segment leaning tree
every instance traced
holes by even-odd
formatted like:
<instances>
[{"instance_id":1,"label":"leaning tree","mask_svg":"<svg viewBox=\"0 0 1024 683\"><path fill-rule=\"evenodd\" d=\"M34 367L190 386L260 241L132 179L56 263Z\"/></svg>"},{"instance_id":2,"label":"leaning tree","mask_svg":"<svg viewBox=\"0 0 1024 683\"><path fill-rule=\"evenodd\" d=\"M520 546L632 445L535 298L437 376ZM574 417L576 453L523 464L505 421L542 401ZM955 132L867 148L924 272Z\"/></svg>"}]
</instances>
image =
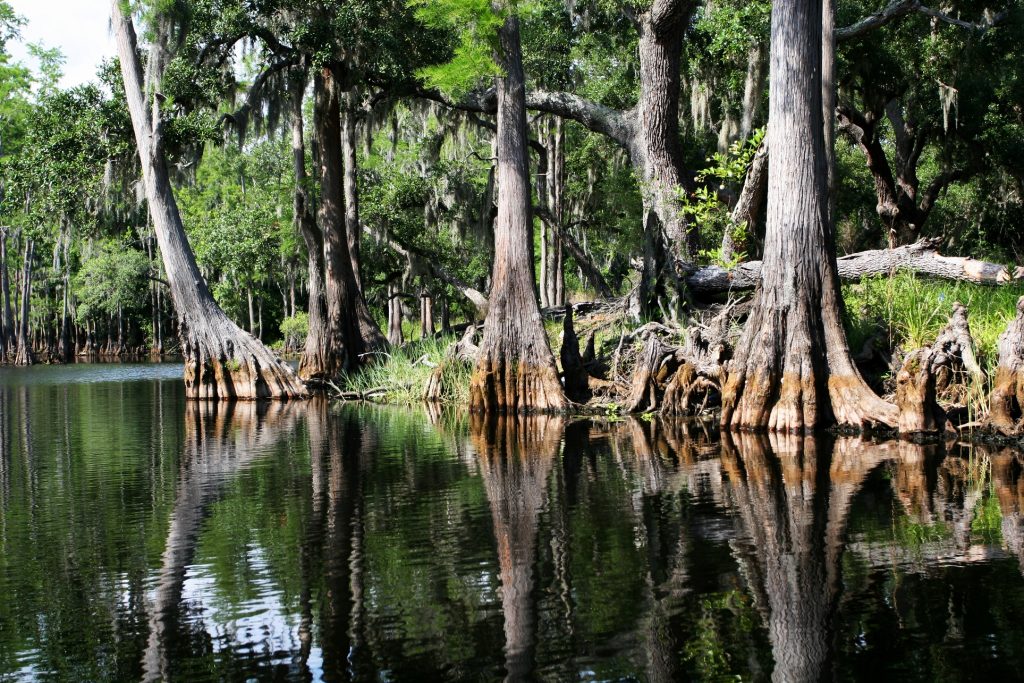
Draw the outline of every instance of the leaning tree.
<instances>
[{"instance_id":1,"label":"leaning tree","mask_svg":"<svg viewBox=\"0 0 1024 683\"><path fill-rule=\"evenodd\" d=\"M775 431L800 431L830 422L859 427L880 423L895 427L897 409L876 396L863 380L851 357L841 319L842 305L829 204L827 140L831 140L831 115L827 132L823 108L823 83L831 83L831 77L823 78L823 45L830 50L835 42L823 40L823 22L832 20L815 0L796 0L773 4L771 19L769 137L773 142L770 160L764 260L751 311L735 356L729 364L723 391L722 425L737 428L768 428Z\"/></svg>"},{"instance_id":2,"label":"leaning tree","mask_svg":"<svg viewBox=\"0 0 1024 683\"><path fill-rule=\"evenodd\" d=\"M216 399L297 398L306 392L293 371L260 342L237 326L216 303L198 267L186 234L173 192L164 149L165 122L161 116L161 93L144 86L143 73L133 22L121 0L111 0L112 20L128 106L140 159L147 200L178 317L182 353L184 357L186 393L189 398Z\"/></svg>"}]
</instances>

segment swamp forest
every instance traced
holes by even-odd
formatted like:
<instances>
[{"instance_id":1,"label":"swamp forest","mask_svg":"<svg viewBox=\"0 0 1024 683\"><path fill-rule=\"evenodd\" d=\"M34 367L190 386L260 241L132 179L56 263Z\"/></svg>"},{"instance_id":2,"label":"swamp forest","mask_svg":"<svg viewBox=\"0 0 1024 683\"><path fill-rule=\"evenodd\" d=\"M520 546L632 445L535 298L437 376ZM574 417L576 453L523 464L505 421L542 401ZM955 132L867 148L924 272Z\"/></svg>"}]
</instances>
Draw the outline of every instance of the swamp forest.
<instances>
[{"instance_id":1,"label":"swamp forest","mask_svg":"<svg viewBox=\"0 0 1024 683\"><path fill-rule=\"evenodd\" d=\"M324 681L1019 680L1024 669L1024 224L1024 2L1004 0L80 0L106 20L110 52L87 81L69 84L62 47L27 39L33 27L14 0L0 0L0 681ZM72 21L66 0L42 0L54 25Z\"/></svg>"}]
</instances>

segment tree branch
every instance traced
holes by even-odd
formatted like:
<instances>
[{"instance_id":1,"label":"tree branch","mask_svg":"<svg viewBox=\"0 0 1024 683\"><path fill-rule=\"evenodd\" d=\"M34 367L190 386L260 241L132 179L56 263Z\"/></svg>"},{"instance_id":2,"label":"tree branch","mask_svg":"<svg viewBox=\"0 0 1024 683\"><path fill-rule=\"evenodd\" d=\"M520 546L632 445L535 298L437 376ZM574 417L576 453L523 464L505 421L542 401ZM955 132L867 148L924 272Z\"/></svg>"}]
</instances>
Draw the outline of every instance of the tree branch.
<instances>
[{"instance_id":1,"label":"tree branch","mask_svg":"<svg viewBox=\"0 0 1024 683\"><path fill-rule=\"evenodd\" d=\"M611 108L567 92L532 90L526 93L526 104L529 109L555 115L565 119L576 121L591 131L608 136L624 147L629 147L635 135L633 120L629 113ZM436 90L416 86L413 95L441 103L456 110L493 114L497 111L496 92L493 88L470 93L458 100L454 100Z\"/></svg>"},{"instance_id":2,"label":"tree branch","mask_svg":"<svg viewBox=\"0 0 1024 683\"><path fill-rule=\"evenodd\" d=\"M853 254L837 259L838 273L843 281L854 282L871 275L887 275L899 270L906 270L924 276L990 285L1004 285L1014 280L1004 266L967 257L951 257L938 254L934 241L922 240L911 245L890 249L871 250ZM691 291L699 295L708 295L755 288L760 278L761 262L752 260L729 270L714 265L695 269L691 267L686 282Z\"/></svg>"},{"instance_id":3,"label":"tree branch","mask_svg":"<svg viewBox=\"0 0 1024 683\"><path fill-rule=\"evenodd\" d=\"M1006 11L995 14L986 14L980 22L969 22L951 16L943 12L927 7L919 0L893 0L887 6L851 25L836 30L835 39L840 42L861 37L874 30L882 27L902 17L916 12L958 27L982 33L1003 22L1009 15Z\"/></svg>"},{"instance_id":4,"label":"tree branch","mask_svg":"<svg viewBox=\"0 0 1024 683\"><path fill-rule=\"evenodd\" d=\"M273 63L257 75L248 90L244 104L233 113L227 113L221 116L218 123L222 125L229 123L239 132L240 137L244 137L244 133L250 114L260 101L265 84L270 77L282 70L299 64L299 56L292 56Z\"/></svg>"}]
</instances>

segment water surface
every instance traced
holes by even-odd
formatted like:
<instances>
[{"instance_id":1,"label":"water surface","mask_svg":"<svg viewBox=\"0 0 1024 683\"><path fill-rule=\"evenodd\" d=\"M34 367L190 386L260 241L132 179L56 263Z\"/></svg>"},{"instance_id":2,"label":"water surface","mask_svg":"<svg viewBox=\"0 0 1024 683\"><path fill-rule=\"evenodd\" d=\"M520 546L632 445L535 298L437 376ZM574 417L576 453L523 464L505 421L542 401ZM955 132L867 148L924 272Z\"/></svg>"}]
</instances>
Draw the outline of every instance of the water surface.
<instances>
[{"instance_id":1,"label":"water surface","mask_svg":"<svg viewBox=\"0 0 1024 683\"><path fill-rule=\"evenodd\" d=\"M0 680L651 680L793 680L891 678L910 680L1014 680L1024 668L1021 458L1011 451L816 438L722 437L697 425L633 420L477 420L444 411L330 406L322 403L224 406L185 403L178 365L91 365L0 371Z\"/></svg>"}]
</instances>

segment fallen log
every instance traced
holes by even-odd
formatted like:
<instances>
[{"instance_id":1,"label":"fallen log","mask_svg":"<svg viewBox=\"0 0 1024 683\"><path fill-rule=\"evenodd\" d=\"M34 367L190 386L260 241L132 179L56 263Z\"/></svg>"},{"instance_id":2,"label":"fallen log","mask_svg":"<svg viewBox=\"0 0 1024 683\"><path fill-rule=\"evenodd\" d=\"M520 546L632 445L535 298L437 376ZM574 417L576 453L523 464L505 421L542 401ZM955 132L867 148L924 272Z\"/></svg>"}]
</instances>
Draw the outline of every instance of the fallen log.
<instances>
[{"instance_id":1,"label":"fallen log","mask_svg":"<svg viewBox=\"0 0 1024 683\"><path fill-rule=\"evenodd\" d=\"M865 277L888 274L903 270L930 277L997 286L1017 280L1004 266L967 257L942 256L937 250L937 240L925 239L913 244L892 249L869 250L848 255L837 259L839 276L845 282L856 282ZM696 268L688 264L680 264L680 268L687 273L686 282L692 293L707 295L754 288L759 280L761 261L749 261L727 270L719 266L708 266Z\"/></svg>"}]
</instances>

